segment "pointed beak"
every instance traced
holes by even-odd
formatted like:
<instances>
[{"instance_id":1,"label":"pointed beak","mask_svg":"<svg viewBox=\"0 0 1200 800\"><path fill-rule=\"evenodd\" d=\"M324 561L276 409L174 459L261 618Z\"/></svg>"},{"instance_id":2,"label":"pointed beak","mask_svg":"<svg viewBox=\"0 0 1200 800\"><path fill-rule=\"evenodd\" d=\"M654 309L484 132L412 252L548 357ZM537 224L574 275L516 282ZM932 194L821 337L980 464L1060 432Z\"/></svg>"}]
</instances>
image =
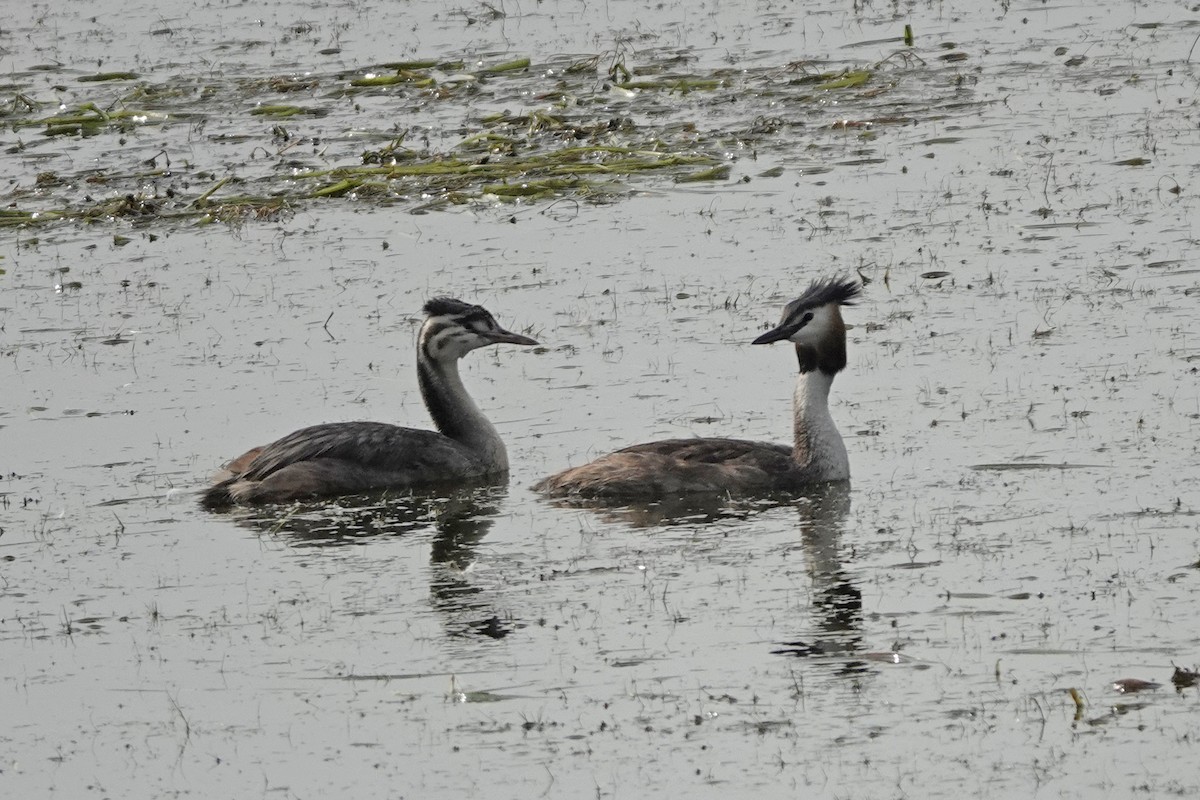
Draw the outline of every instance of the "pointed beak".
<instances>
[{"instance_id":1,"label":"pointed beak","mask_svg":"<svg viewBox=\"0 0 1200 800\"><path fill-rule=\"evenodd\" d=\"M764 333L750 343L755 345L766 344L788 339L794 332L791 328L784 326L780 326Z\"/></svg>"},{"instance_id":2,"label":"pointed beak","mask_svg":"<svg viewBox=\"0 0 1200 800\"><path fill-rule=\"evenodd\" d=\"M497 344L504 343L509 344L530 346L539 344L536 340L526 336L518 334L502 329L488 333L492 344Z\"/></svg>"}]
</instances>

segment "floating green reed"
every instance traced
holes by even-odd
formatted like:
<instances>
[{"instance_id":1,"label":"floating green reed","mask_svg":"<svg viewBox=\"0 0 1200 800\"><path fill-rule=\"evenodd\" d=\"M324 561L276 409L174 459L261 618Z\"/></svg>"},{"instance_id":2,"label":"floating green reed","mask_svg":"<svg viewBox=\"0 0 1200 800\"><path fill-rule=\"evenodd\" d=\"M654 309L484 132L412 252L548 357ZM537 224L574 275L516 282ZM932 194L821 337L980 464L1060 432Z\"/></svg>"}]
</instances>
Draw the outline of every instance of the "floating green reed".
<instances>
[{"instance_id":1,"label":"floating green reed","mask_svg":"<svg viewBox=\"0 0 1200 800\"><path fill-rule=\"evenodd\" d=\"M868 70L850 70L833 77L826 76L825 80L815 87L822 90L833 90L855 88L861 86L870 80L872 73Z\"/></svg>"},{"instance_id":2,"label":"floating green reed","mask_svg":"<svg viewBox=\"0 0 1200 800\"><path fill-rule=\"evenodd\" d=\"M426 87L435 85L435 80L431 77L422 73L409 70L399 70L393 75L371 75L351 80L351 85L357 87L379 87L400 84L411 84L418 87Z\"/></svg>"},{"instance_id":3,"label":"floating green reed","mask_svg":"<svg viewBox=\"0 0 1200 800\"><path fill-rule=\"evenodd\" d=\"M380 68L400 71L413 70L436 69L447 72L464 70L464 64L462 60L441 61L434 59L419 60L396 62L381 64Z\"/></svg>"},{"instance_id":4,"label":"floating green reed","mask_svg":"<svg viewBox=\"0 0 1200 800\"><path fill-rule=\"evenodd\" d=\"M33 212L31 212L14 209L0 209L0 227L15 227L29 224L35 221Z\"/></svg>"},{"instance_id":5,"label":"floating green reed","mask_svg":"<svg viewBox=\"0 0 1200 800\"><path fill-rule=\"evenodd\" d=\"M227 176L219 181L192 201L193 207L201 208L206 205L210 197L227 184L232 179Z\"/></svg>"},{"instance_id":6,"label":"floating green reed","mask_svg":"<svg viewBox=\"0 0 1200 800\"><path fill-rule=\"evenodd\" d=\"M329 113L326 109L320 109L306 108L298 106L277 104L278 105L260 105L250 110L250 114L257 116L266 116L284 118L301 115L316 116L323 116Z\"/></svg>"},{"instance_id":7,"label":"floating green reed","mask_svg":"<svg viewBox=\"0 0 1200 800\"><path fill-rule=\"evenodd\" d=\"M530 58L521 58L489 67L482 68L479 72L481 74L498 74L528 69L531 63Z\"/></svg>"},{"instance_id":8,"label":"floating green reed","mask_svg":"<svg viewBox=\"0 0 1200 800\"><path fill-rule=\"evenodd\" d=\"M686 183L722 180L728 179L730 175L730 168L727 164L698 172L694 173L680 175L675 178L677 183Z\"/></svg>"},{"instance_id":9,"label":"floating green reed","mask_svg":"<svg viewBox=\"0 0 1200 800\"><path fill-rule=\"evenodd\" d=\"M108 72L91 75L81 76L77 79L81 82L102 82L117 81L134 80L140 77L138 73L130 72Z\"/></svg>"},{"instance_id":10,"label":"floating green reed","mask_svg":"<svg viewBox=\"0 0 1200 800\"><path fill-rule=\"evenodd\" d=\"M620 88L628 90L654 90L674 92L685 94L691 91L711 91L727 85L723 79L717 79L690 77L681 78L667 78L656 80L632 80L617 84Z\"/></svg>"}]
</instances>

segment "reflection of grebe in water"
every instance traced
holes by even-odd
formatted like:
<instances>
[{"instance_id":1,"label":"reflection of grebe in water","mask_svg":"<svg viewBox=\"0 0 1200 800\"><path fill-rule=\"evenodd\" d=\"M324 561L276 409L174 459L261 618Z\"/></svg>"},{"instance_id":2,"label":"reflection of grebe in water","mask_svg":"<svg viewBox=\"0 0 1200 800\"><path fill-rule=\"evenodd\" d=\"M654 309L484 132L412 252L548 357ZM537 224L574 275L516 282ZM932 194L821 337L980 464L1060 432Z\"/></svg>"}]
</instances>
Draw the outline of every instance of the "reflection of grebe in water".
<instances>
[{"instance_id":1,"label":"reflection of grebe in water","mask_svg":"<svg viewBox=\"0 0 1200 800\"><path fill-rule=\"evenodd\" d=\"M800 369L793 400L794 442L792 446L725 438L700 438L657 441L627 447L582 466L571 468L542 480L534 489L552 496L624 501L675 497L688 494L760 495L780 491L795 491L815 484L848 480L850 473L846 448L829 412L828 395L834 378L846 365L846 330L839 308L852 303L862 286L853 280L834 279L814 282L802 296L787 305L779 325L755 339L753 345L787 340L794 342Z\"/></svg>"},{"instance_id":2,"label":"reflection of grebe in water","mask_svg":"<svg viewBox=\"0 0 1200 800\"><path fill-rule=\"evenodd\" d=\"M797 504L801 517L802 550L810 583L811 601L808 623L798 632L804 639L778 643L771 653L801 657L826 657L843 661L838 671L842 674L856 674L866 669L862 656L862 591L842 564L841 534L850 508L850 486L842 481L815 487L804 495L805 504Z\"/></svg>"},{"instance_id":3,"label":"reflection of grebe in water","mask_svg":"<svg viewBox=\"0 0 1200 800\"><path fill-rule=\"evenodd\" d=\"M414 547L429 546L428 582L432 608L437 611L448 634L455 636L485 636L497 639L526 624L509 610L504 599L474 581L471 570L477 559L480 544L492 528L507 498L507 485L499 484L444 491L432 490L362 496L280 506L241 507L229 515L234 523L287 548L314 553L315 549L382 546L403 537ZM401 575L380 579L410 581ZM379 613L390 613L390 607L380 607Z\"/></svg>"},{"instance_id":4,"label":"reflection of grebe in water","mask_svg":"<svg viewBox=\"0 0 1200 800\"><path fill-rule=\"evenodd\" d=\"M503 329L485 308L449 298L436 298L425 304L426 319L418 336L417 367L420 390L438 431L416 429L375 422L330 423L303 428L265 446L252 449L230 463L203 494L201 504L214 509L241 503L264 503L443 484L458 484L506 478L509 467L506 451L498 432L468 395L459 375L458 361L474 349L494 344L536 345L536 340Z\"/></svg>"},{"instance_id":5,"label":"reflection of grebe in water","mask_svg":"<svg viewBox=\"0 0 1200 800\"><path fill-rule=\"evenodd\" d=\"M770 646L770 654L830 659L839 674L852 675L866 670L862 643L863 633L862 594L857 576L845 567L842 537L851 504L851 487L848 480L811 485L790 493L751 498L734 498L711 495L694 495L658 500L631 500L621 503L563 499L556 502L573 507L582 506L592 510L604 523L665 530L679 526L701 531L710 525L733 536L755 536L753 527L740 522L767 514L775 526L795 512L795 544L787 546L785 563L803 563L806 579L796 581L804 586L808 600L803 609L780 618L781 638Z\"/></svg>"}]
</instances>

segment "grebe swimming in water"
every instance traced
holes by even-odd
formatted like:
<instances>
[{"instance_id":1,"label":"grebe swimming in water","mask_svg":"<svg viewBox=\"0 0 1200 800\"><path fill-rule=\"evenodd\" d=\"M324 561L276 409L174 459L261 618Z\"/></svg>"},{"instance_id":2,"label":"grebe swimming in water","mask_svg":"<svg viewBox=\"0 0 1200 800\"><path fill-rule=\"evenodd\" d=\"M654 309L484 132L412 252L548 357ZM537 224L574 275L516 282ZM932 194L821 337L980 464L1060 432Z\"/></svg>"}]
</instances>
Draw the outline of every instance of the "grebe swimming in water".
<instances>
[{"instance_id":1,"label":"grebe swimming in water","mask_svg":"<svg viewBox=\"0 0 1200 800\"><path fill-rule=\"evenodd\" d=\"M422 397L438 431L409 428L375 422L328 423L300 429L268 445L252 449L228 464L214 485L203 492L201 503L209 508L218 508L240 503L265 503L411 487L504 478L509 468L505 447L498 433L468 395L459 375L458 361L474 349L494 344L537 345L534 339L503 329L485 308L445 297L429 300L423 309L427 316L419 333L417 349L417 374Z\"/></svg>"},{"instance_id":2,"label":"grebe swimming in water","mask_svg":"<svg viewBox=\"0 0 1200 800\"><path fill-rule=\"evenodd\" d=\"M786 340L794 343L800 367L793 399L793 445L720 438L675 439L639 444L619 450L589 463L557 473L536 484L533 489L553 496L626 500L651 499L707 492L742 495L791 490L818 483L848 480L850 473L846 448L828 409L828 395L834 378L846 365L846 329L839 310L842 305L851 305L863 287L856 281L838 278L813 282L805 293L785 307L780 324L752 341L756 345Z\"/></svg>"}]
</instances>

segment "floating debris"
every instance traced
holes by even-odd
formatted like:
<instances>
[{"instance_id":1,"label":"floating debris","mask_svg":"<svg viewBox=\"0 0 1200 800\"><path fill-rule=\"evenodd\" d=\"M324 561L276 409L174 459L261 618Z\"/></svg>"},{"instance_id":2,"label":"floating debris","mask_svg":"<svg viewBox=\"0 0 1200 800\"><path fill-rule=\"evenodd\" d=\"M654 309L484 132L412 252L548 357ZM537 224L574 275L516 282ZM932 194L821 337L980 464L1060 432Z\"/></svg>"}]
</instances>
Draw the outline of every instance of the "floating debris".
<instances>
[{"instance_id":1,"label":"floating debris","mask_svg":"<svg viewBox=\"0 0 1200 800\"><path fill-rule=\"evenodd\" d=\"M1174 671L1171 679L1177 690L1180 690L1194 686L1200 683L1200 671L1194 670L1190 670L1176 666L1174 666Z\"/></svg>"},{"instance_id":2,"label":"floating debris","mask_svg":"<svg viewBox=\"0 0 1200 800\"><path fill-rule=\"evenodd\" d=\"M930 107L942 102L962 105L958 71L928 65L909 49L872 64L800 62L770 66L680 70L688 61L668 52L633 65L625 51L534 64L528 56L490 63L438 57L396 61L338 73L290 75L214 75L156 83L132 71L114 71L78 78L83 83L111 83L122 92L116 99L80 99L73 105L35 95L34 83L12 85L13 99L0 113L13 130L40 127L44 136L60 139L78 163L100 164L102 169L15 184L0 215L0 227L125 220L201 224L276 217L304 203L339 202L407 203L411 214L462 203L521 203L573 198L597 203L638 190L638 184L653 182L665 186L752 178L732 175L742 153L793 152L798 130L841 129L869 144L885 129L910 125L915 119L911 96ZM815 141L807 174L883 162L870 146L856 148L851 159L844 158L844 143ZM163 150L135 171L118 156L129 132L155 126ZM305 97L305 102L276 102L280 94ZM52 103L62 110L48 117L36 112ZM777 178L785 169L778 165L760 174ZM415 114L425 121L396 123ZM911 30L902 39L911 47Z\"/></svg>"},{"instance_id":3,"label":"floating debris","mask_svg":"<svg viewBox=\"0 0 1200 800\"><path fill-rule=\"evenodd\" d=\"M1113 689L1118 692L1125 693L1133 693L1150 690L1157 689L1161 687L1160 683L1135 678L1117 679L1112 683Z\"/></svg>"},{"instance_id":4,"label":"floating debris","mask_svg":"<svg viewBox=\"0 0 1200 800\"><path fill-rule=\"evenodd\" d=\"M977 471L1003 471L1026 470L1060 470L1083 469L1093 469L1104 468L1105 465L1093 464L1022 462L1003 462L999 463L988 463L972 465L970 469Z\"/></svg>"}]
</instances>

